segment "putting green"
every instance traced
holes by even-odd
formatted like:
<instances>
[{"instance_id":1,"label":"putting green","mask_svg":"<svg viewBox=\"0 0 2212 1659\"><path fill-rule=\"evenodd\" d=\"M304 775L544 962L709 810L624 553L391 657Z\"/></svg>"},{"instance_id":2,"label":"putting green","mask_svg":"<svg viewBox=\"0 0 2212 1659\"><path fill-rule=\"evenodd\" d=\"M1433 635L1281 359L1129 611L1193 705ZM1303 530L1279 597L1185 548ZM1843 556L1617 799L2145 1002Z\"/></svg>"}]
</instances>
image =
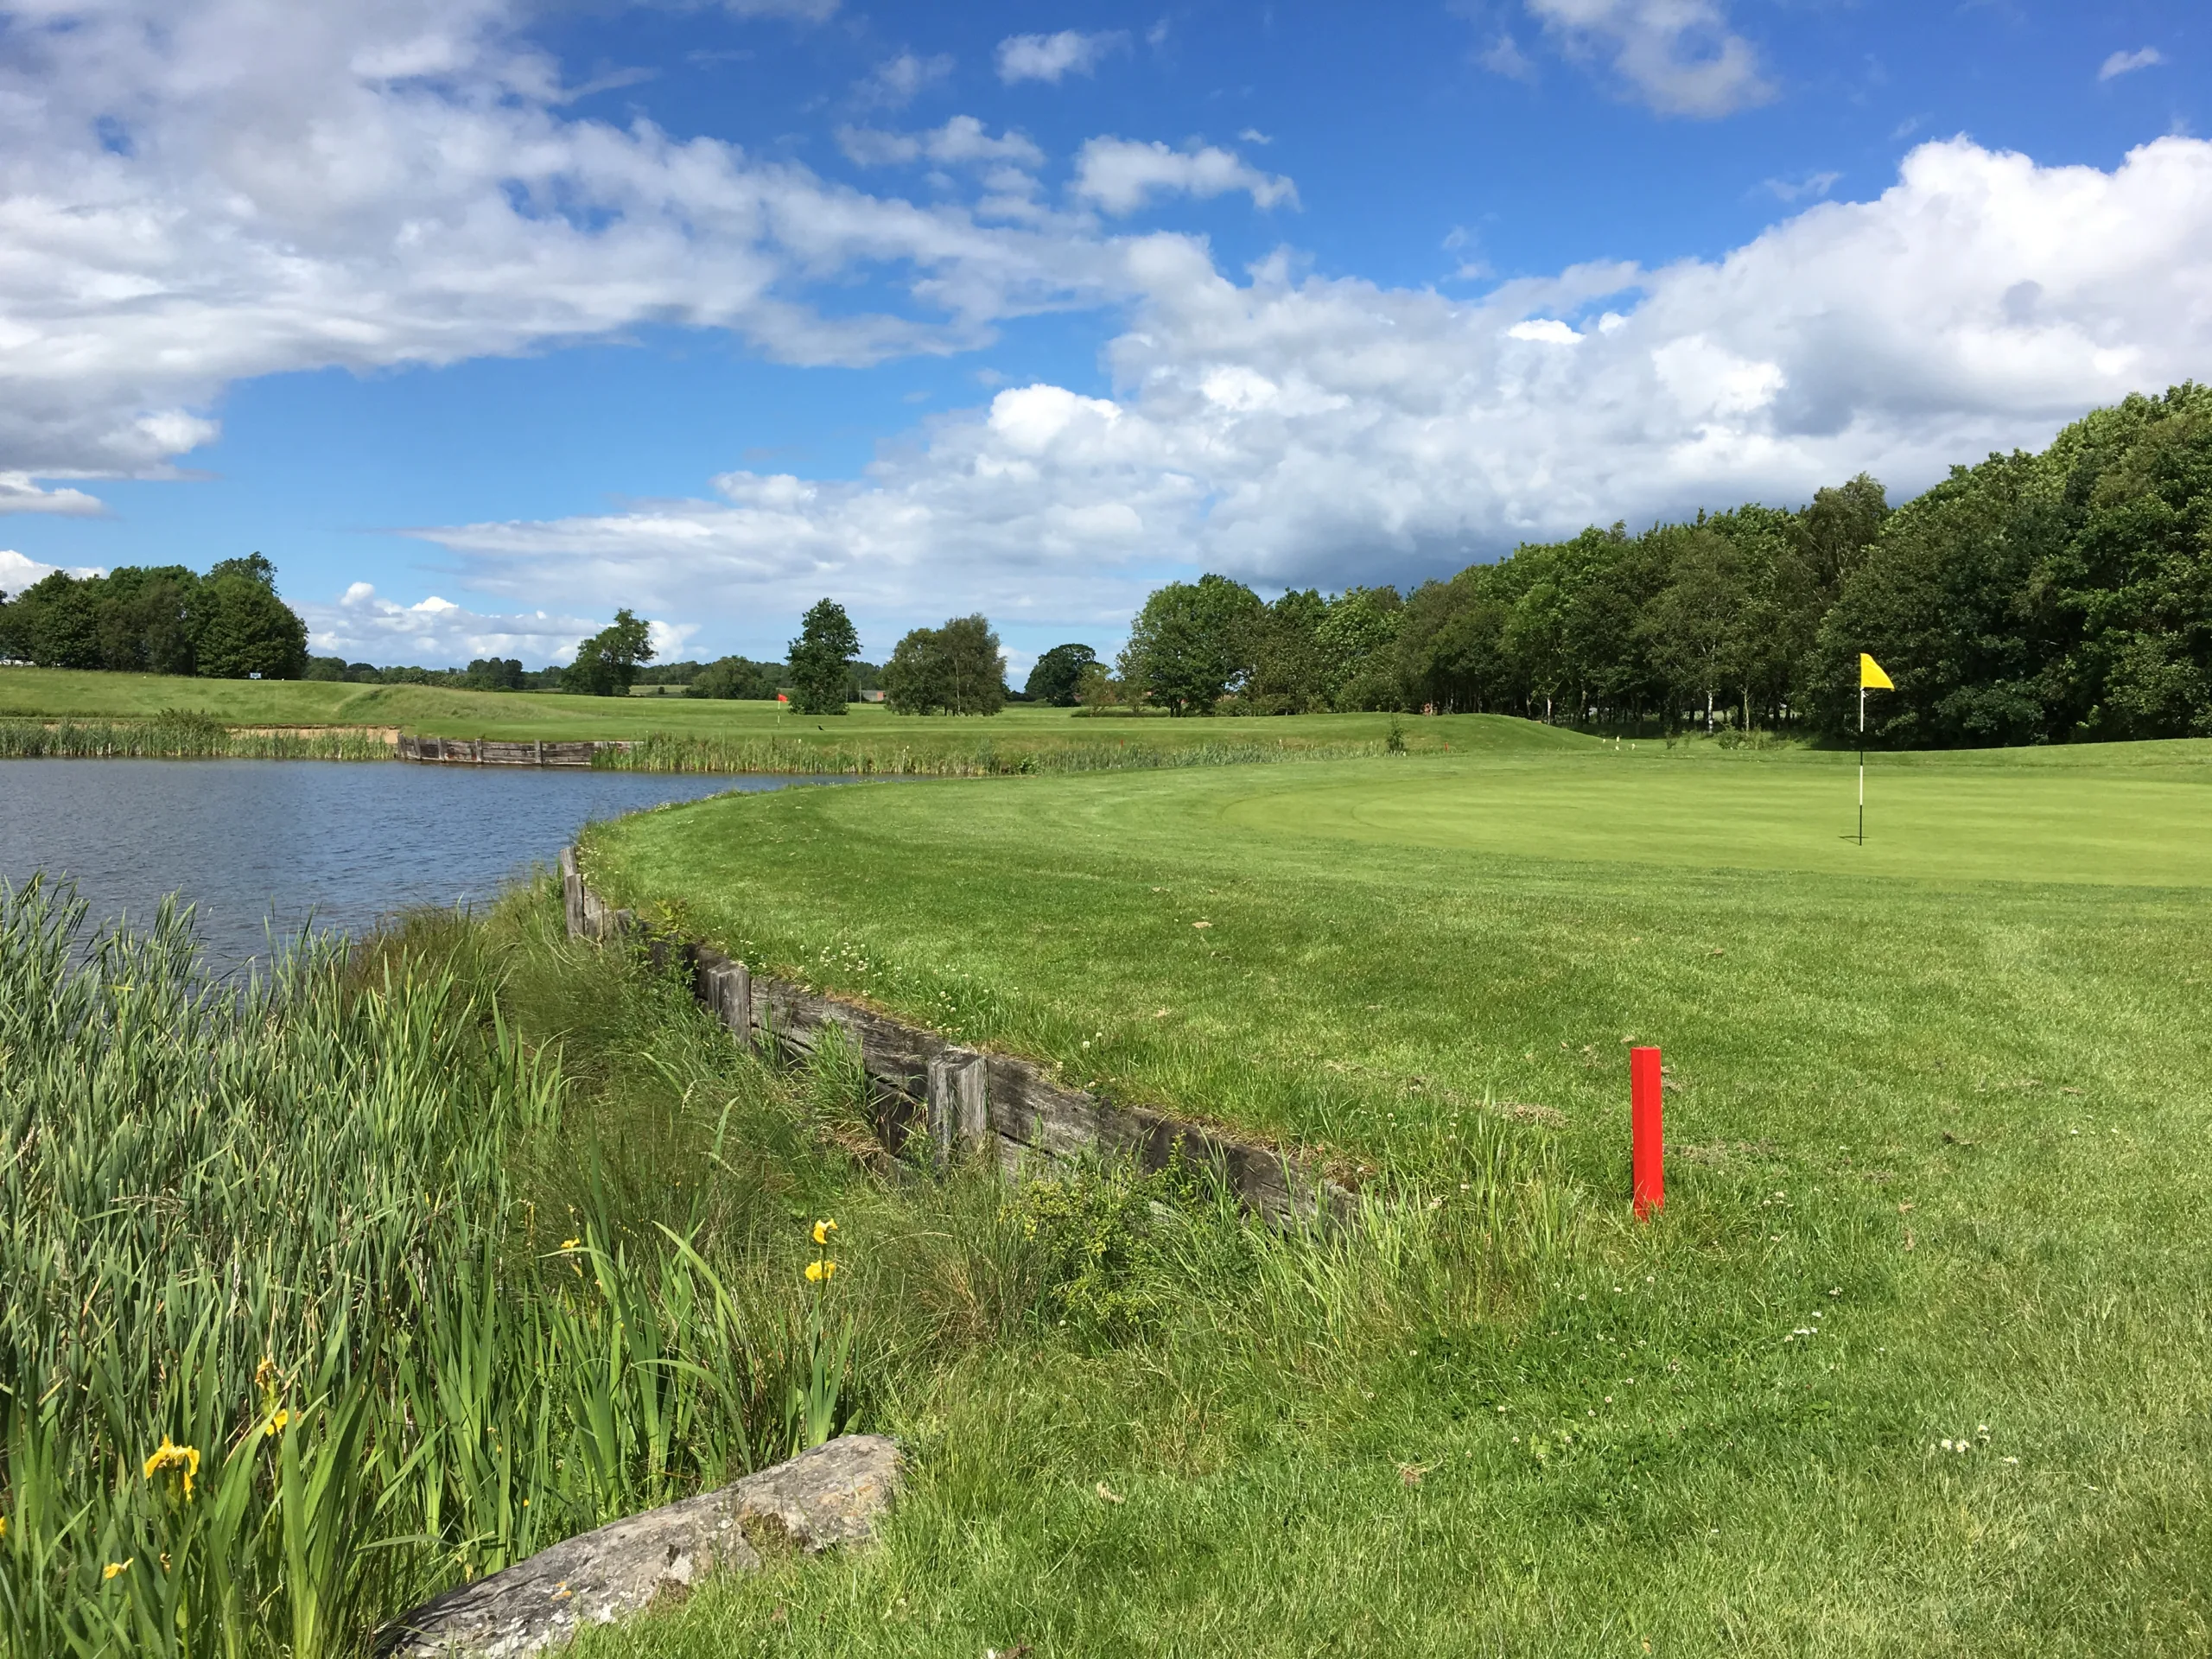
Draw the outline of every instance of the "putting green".
<instances>
[{"instance_id":1,"label":"putting green","mask_svg":"<svg viewBox=\"0 0 2212 1659\"><path fill-rule=\"evenodd\" d=\"M1680 761L1620 753L1519 761L1421 759L1393 775L1370 765L1352 779L1331 767L1270 772L1234 798L1190 801L1239 836L1309 836L1567 860L1881 875L1947 882L2000 880L2177 887L2212 887L2212 766L2181 766L2107 770L1945 766L1869 766L1866 844L1854 841L1856 774L1850 765L1749 757Z\"/></svg>"}]
</instances>

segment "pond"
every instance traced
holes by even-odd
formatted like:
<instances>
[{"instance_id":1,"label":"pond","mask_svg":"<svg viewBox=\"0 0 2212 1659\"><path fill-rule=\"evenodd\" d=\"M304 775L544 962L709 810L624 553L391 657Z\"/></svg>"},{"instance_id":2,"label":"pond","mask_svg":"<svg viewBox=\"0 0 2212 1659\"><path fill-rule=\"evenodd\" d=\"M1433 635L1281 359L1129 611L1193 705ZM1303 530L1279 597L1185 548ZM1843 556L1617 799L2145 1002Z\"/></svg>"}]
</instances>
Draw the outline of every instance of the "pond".
<instances>
[{"instance_id":1,"label":"pond","mask_svg":"<svg viewBox=\"0 0 2212 1659\"><path fill-rule=\"evenodd\" d=\"M824 782L809 778L659 775L584 770L279 761L18 760L0 761L0 876L18 886L39 871L73 879L94 919L150 920L162 896L175 892L194 906L208 969L232 974L307 925L357 933L404 906L483 903L534 863L550 864L586 823L674 801Z\"/></svg>"}]
</instances>

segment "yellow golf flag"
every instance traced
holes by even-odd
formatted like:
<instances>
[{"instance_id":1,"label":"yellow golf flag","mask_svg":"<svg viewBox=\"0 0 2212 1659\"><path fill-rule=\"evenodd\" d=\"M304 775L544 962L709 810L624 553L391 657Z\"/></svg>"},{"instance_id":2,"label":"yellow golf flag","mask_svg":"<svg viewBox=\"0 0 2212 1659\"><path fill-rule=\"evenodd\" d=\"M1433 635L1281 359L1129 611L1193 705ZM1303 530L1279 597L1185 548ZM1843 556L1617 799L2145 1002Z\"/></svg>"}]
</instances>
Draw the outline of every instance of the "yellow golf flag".
<instances>
[{"instance_id":1,"label":"yellow golf flag","mask_svg":"<svg viewBox=\"0 0 2212 1659\"><path fill-rule=\"evenodd\" d=\"M1862 652L1859 660L1859 685L1861 689L1895 689L1891 679L1870 655Z\"/></svg>"}]
</instances>

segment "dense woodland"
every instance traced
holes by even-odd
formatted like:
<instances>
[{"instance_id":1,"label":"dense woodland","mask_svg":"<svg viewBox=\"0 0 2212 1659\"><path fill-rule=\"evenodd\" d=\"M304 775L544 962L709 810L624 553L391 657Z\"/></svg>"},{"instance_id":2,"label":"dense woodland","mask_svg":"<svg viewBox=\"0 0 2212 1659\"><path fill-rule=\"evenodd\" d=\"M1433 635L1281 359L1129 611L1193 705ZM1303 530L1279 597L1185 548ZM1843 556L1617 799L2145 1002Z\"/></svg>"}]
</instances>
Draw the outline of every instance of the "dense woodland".
<instances>
[{"instance_id":1,"label":"dense woodland","mask_svg":"<svg viewBox=\"0 0 2212 1659\"><path fill-rule=\"evenodd\" d=\"M1536 546L1402 594L1389 588L1286 594L1270 604L1218 575L1159 590L1141 611L1115 676L1093 668L1084 695L1100 705L1142 702L1179 712L1388 709L1506 712L1580 724L1707 722L1844 735L1855 723L1858 653L1872 653L1897 683L1868 705L1873 741L1904 747L2212 734L2212 390L2190 384L2094 412L2064 429L2044 453L1991 455L1893 512L1871 477L1821 490L1798 512L1751 506L1630 534L1621 525Z\"/></svg>"}]
</instances>

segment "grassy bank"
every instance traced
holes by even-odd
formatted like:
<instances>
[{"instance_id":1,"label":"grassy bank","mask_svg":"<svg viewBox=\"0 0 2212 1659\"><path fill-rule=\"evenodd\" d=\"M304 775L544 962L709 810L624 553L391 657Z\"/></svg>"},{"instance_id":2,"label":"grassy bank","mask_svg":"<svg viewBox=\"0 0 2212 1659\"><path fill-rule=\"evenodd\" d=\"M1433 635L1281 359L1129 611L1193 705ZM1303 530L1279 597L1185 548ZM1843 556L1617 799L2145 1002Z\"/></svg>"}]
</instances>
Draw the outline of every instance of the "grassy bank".
<instances>
[{"instance_id":1,"label":"grassy bank","mask_svg":"<svg viewBox=\"0 0 2212 1659\"><path fill-rule=\"evenodd\" d=\"M1375 1350L1324 1344L1310 1384L1256 1386L1168 1349L1082 1372L1082 1385L960 1436L885 1556L829 1574L702 1596L659 1633L601 1650L705 1654L769 1625L776 1649L952 1652L976 1634L1056 1651L1309 1651L2166 1653L2212 1643L2212 1229L2193 1192L2212 1135L2204 999L2212 785L2202 744L2077 751L2066 765L1923 758L1874 769L1869 845L1851 845L1852 777L1834 759L1679 749L1418 757L1287 768L984 782L716 801L608 826L588 847L591 878L620 901L664 905L747 958L1061 1064L1067 1075L1327 1148L1378 1189L1451 1214L1484 1145L1557 1165L1556 1254L1477 1315L1444 1304L1385 1314ZM1670 1204L1654 1228L1625 1218L1624 1039L1662 1043L1669 1065Z\"/></svg>"},{"instance_id":2,"label":"grassy bank","mask_svg":"<svg viewBox=\"0 0 2212 1659\"><path fill-rule=\"evenodd\" d=\"M14 668L0 670L0 757L20 753L158 753L289 755L295 747L318 758L388 758L380 734L395 728L420 735L513 741L624 741L636 747L600 756L602 766L646 771L967 776L1236 764L1266 760L1381 755L1395 741L1421 753L1510 740L1540 750L1586 741L1524 721L1477 715L1421 719L1364 715L1236 719L1091 718L1069 709L1015 704L992 719L893 716L880 705L853 705L842 717L794 715L774 703L474 692L414 686L365 686L320 682L250 682ZM176 742L179 722L199 722L200 749L130 749L130 743ZM346 755L322 755L315 746L347 747Z\"/></svg>"},{"instance_id":3,"label":"grassy bank","mask_svg":"<svg viewBox=\"0 0 2212 1659\"><path fill-rule=\"evenodd\" d=\"M1105 1172L1010 1194L983 1173L887 1185L847 1156L863 1118L855 1058L830 1052L805 1072L776 1073L736 1049L676 985L619 953L568 944L555 893L539 885L477 923L419 916L351 951L309 950L257 992L213 995L189 976L190 932L178 918L77 956L79 918L38 890L0 902L0 1652L18 1659L79 1654L359 1655L376 1623L461 1577L493 1569L579 1529L715 1484L849 1427L899 1433L933 1494L1009 1424L1056 1410L1094 1375L1140 1380L1161 1343L1281 1391L1312 1370L1320 1344L1421 1300L1480 1307L1544 1206L1540 1168L1497 1165L1485 1240L1461 1214L1382 1213L1361 1240L1255 1236L1189 1178L1135 1184ZM842 1270L817 1289L803 1270L827 1253ZM1022 1478L1020 1464L993 1464L994 1491ZM838 1222L825 1253L810 1234L822 1218ZM1109 1425L1067 1426L1088 1449Z\"/></svg>"}]
</instances>

